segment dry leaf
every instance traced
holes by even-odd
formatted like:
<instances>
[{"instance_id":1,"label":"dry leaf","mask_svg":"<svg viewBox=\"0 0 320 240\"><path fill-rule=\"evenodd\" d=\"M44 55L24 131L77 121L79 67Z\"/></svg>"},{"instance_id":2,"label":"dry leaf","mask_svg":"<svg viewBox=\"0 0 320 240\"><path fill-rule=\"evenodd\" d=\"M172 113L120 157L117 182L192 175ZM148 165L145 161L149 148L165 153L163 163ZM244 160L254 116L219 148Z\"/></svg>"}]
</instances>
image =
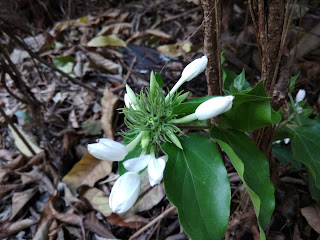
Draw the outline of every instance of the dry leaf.
<instances>
[{"instance_id":1,"label":"dry leaf","mask_svg":"<svg viewBox=\"0 0 320 240\"><path fill-rule=\"evenodd\" d=\"M110 216L112 213L112 211L110 207L109 206L109 201L107 196L105 196L104 192L96 188L91 188L84 193L83 197L87 199L93 208L98 211L103 215L106 217Z\"/></svg>"},{"instance_id":2,"label":"dry leaf","mask_svg":"<svg viewBox=\"0 0 320 240\"><path fill-rule=\"evenodd\" d=\"M118 99L106 86L104 93L101 103L102 107L102 114L101 121L102 127L107 138L113 139L114 138L113 129L113 118L114 114L117 104Z\"/></svg>"},{"instance_id":3,"label":"dry leaf","mask_svg":"<svg viewBox=\"0 0 320 240\"><path fill-rule=\"evenodd\" d=\"M149 210L159 203L163 198L165 195L163 184L159 184L153 187L137 201L133 208L135 211L140 212L144 211Z\"/></svg>"},{"instance_id":4,"label":"dry leaf","mask_svg":"<svg viewBox=\"0 0 320 240\"><path fill-rule=\"evenodd\" d=\"M320 211L318 207L314 206L307 206L309 207L301 208L301 212L302 214L306 219L309 225L319 234L320 234Z\"/></svg>"},{"instance_id":5,"label":"dry leaf","mask_svg":"<svg viewBox=\"0 0 320 240\"><path fill-rule=\"evenodd\" d=\"M181 46L181 49L187 53L191 51L191 44L187 43L175 43L177 44L162 45L157 47L157 50L168 55L173 57L177 57L181 56L179 49Z\"/></svg>"},{"instance_id":6,"label":"dry leaf","mask_svg":"<svg viewBox=\"0 0 320 240\"><path fill-rule=\"evenodd\" d=\"M15 145L21 153L28 157L32 157L33 155L18 135L10 125L9 124L9 128L13 136ZM34 136L25 132L18 126L15 126L29 144L36 154L40 153L42 150L36 144L33 139L35 138Z\"/></svg>"},{"instance_id":7,"label":"dry leaf","mask_svg":"<svg viewBox=\"0 0 320 240\"><path fill-rule=\"evenodd\" d=\"M172 37L168 34L160 30L154 29L149 29L145 31L145 33L150 34L156 36L165 40L170 40L171 38Z\"/></svg>"},{"instance_id":8,"label":"dry leaf","mask_svg":"<svg viewBox=\"0 0 320 240\"><path fill-rule=\"evenodd\" d=\"M37 220L31 219L24 219L19 221L13 222L8 222L0 227L0 237L1 239L9 236L19 232L37 223Z\"/></svg>"},{"instance_id":9,"label":"dry leaf","mask_svg":"<svg viewBox=\"0 0 320 240\"><path fill-rule=\"evenodd\" d=\"M94 211L93 211L85 215L84 222L85 228L90 230L90 231L95 233L102 237L109 239L116 239L116 237L108 230L107 226L103 224L98 220Z\"/></svg>"},{"instance_id":10,"label":"dry leaf","mask_svg":"<svg viewBox=\"0 0 320 240\"><path fill-rule=\"evenodd\" d=\"M116 22L118 23L111 24L104 27L103 27L97 35L104 35L112 33L113 34L118 34L121 30L126 29L131 29L132 25L132 24L124 22Z\"/></svg>"},{"instance_id":11,"label":"dry leaf","mask_svg":"<svg viewBox=\"0 0 320 240\"><path fill-rule=\"evenodd\" d=\"M90 52L88 52L87 55L92 64L98 68L102 68L102 69L112 73L118 73L119 68L119 64L116 63L110 60L105 58L99 54Z\"/></svg>"},{"instance_id":12,"label":"dry leaf","mask_svg":"<svg viewBox=\"0 0 320 240\"><path fill-rule=\"evenodd\" d=\"M127 47L126 43L123 40L118 37L114 35L110 35L106 36L98 36L89 41L87 45L89 47L99 47L114 46Z\"/></svg>"},{"instance_id":13,"label":"dry leaf","mask_svg":"<svg viewBox=\"0 0 320 240\"><path fill-rule=\"evenodd\" d=\"M107 216L107 220L110 224L115 225L122 227L128 227L134 229L139 228L143 226L147 223L148 223L148 220L140 216L136 215L135 215L131 212L127 212L123 217L123 218L118 215L113 213L108 217Z\"/></svg>"},{"instance_id":14,"label":"dry leaf","mask_svg":"<svg viewBox=\"0 0 320 240\"><path fill-rule=\"evenodd\" d=\"M94 157L87 152L79 162L75 164L71 170L63 177L62 182L66 183L72 192L75 193L78 187L83 185L87 185L93 187L96 182L100 179L106 177L111 172L112 168L112 162L99 160Z\"/></svg>"},{"instance_id":15,"label":"dry leaf","mask_svg":"<svg viewBox=\"0 0 320 240\"><path fill-rule=\"evenodd\" d=\"M22 192L16 192L13 194L12 201L12 213L10 219L11 220L15 217L18 212L23 208L34 195L38 192L38 188L36 187L35 187Z\"/></svg>"}]
</instances>

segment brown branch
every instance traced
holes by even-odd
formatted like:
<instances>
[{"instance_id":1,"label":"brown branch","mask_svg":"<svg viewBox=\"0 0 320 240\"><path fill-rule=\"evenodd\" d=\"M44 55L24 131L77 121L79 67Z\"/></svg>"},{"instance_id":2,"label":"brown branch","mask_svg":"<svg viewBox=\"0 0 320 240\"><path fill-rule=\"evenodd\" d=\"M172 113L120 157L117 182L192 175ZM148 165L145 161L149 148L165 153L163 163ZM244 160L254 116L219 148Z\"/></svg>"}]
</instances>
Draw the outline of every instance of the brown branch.
<instances>
[{"instance_id":1,"label":"brown branch","mask_svg":"<svg viewBox=\"0 0 320 240\"><path fill-rule=\"evenodd\" d=\"M222 95L222 77L221 54L221 31L222 9L222 0L202 0L202 6L204 13L204 18L203 22L204 30L204 50L205 54L208 58L208 64L205 72L207 81L208 89L208 95Z\"/></svg>"}]
</instances>

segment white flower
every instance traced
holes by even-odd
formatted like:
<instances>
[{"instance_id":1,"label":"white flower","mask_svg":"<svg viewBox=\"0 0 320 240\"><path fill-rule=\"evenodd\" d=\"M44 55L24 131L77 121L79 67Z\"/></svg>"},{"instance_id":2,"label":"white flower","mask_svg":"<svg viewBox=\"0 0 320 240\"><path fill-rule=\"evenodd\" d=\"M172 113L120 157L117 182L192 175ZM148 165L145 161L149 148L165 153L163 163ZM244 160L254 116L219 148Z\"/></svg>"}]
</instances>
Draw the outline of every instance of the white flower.
<instances>
[{"instance_id":1,"label":"white flower","mask_svg":"<svg viewBox=\"0 0 320 240\"><path fill-rule=\"evenodd\" d=\"M306 94L306 91L302 89L300 89L297 94L296 97L296 103L300 102L301 101L305 98Z\"/></svg>"},{"instance_id":2,"label":"white flower","mask_svg":"<svg viewBox=\"0 0 320 240\"><path fill-rule=\"evenodd\" d=\"M208 59L206 56L203 56L203 57L196 59L187 65L182 72L180 79L178 81L173 87L170 91L165 100L166 102L169 100L169 96L174 94L178 89L184 82L192 80L194 78L204 71L207 65Z\"/></svg>"},{"instance_id":3,"label":"white flower","mask_svg":"<svg viewBox=\"0 0 320 240\"><path fill-rule=\"evenodd\" d=\"M136 109L134 105L133 105L127 93L124 95L124 101L127 108L131 108L132 107L135 111Z\"/></svg>"},{"instance_id":4,"label":"white flower","mask_svg":"<svg viewBox=\"0 0 320 240\"><path fill-rule=\"evenodd\" d=\"M90 154L97 158L102 160L115 161L119 161L123 160L128 153L127 147L122 144L107 138L100 138L97 143L88 144L88 150Z\"/></svg>"},{"instance_id":5,"label":"white flower","mask_svg":"<svg viewBox=\"0 0 320 240\"><path fill-rule=\"evenodd\" d=\"M195 112L196 117L200 120L204 120L212 118L217 116L231 109L234 97L235 96L218 96L220 97L215 97L208 100L199 105Z\"/></svg>"},{"instance_id":6,"label":"white flower","mask_svg":"<svg viewBox=\"0 0 320 240\"><path fill-rule=\"evenodd\" d=\"M290 142L290 138L285 138L284 141L285 144L288 144Z\"/></svg>"},{"instance_id":7,"label":"white flower","mask_svg":"<svg viewBox=\"0 0 320 240\"><path fill-rule=\"evenodd\" d=\"M157 184L160 183L163 177L163 172L165 168L166 162L166 157L161 157L157 159L154 156L150 155L145 155L140 157L131 159L124 161L123 165L128 171L137 173L142 170L148 167L149 182L152 187Z\"/></svg>"},{"instance_id":8,"label":"white flower","mask_svg":"<svg viewBox=\"0 0 320 240\"><path fill-rule=\"evenodd\" d=\"M127 172L118 178L113 187L111 193L109 197L109 205L113 212L117 213L121 213L125 212L131 208L139 197L140 185L140 177L137 173L131 172Z\"/></svg>"},{"instance_id":9,"label":"white flower","mask_svg":"<svg viewBox=\"0 0 320 240\"><path fill-rule=\"evenodd\" d=\"M184 82L192 80L194 78L204 71L207 65L208 61L207 55L202 57L194 60L186 66L182 72L181 77L179 80L180 83L180 81L184 83Z\"/></svg>"},{"instance_id":10,"label":"white flower","mask_svg":"<svg viewBox=\"0 0 320 240\"><path fill-rule=\"evenodd\" d=\"M163 178L163 172L165 168L166 164L166 162L165 158L161 157L157 159L155 158L154 158L149 162L148 167L149 182L152 187L160 183Z\"/></svg>"}]
</instances>

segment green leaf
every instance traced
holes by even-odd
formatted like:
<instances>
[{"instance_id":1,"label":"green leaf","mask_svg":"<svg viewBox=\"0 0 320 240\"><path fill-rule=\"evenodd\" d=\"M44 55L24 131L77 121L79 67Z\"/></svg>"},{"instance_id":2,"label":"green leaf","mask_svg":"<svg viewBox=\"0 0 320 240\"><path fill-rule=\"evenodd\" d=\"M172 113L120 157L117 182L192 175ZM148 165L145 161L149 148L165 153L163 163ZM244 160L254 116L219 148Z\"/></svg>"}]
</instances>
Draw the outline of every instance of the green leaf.
<instances>
[{"instance_id":1,"label":"green leaf","mask_svg":"<svg viewBox=\"0 0 320 240\"><path fill-rule=\"evenodd\" d=\"M170 143L163 143L162 150L168 155L168 160L164 174L164 183L168 199L177 207L180 223L184 230L193 239L198 240L209 239L207 240L218 239L222 239L227 228L230 211L230 186L226 170L222 161L220 153L216 145L208 138L198 133L192 133L182 137L179 139L183 147L183 151Z\"/></svg>"},{"instance_id":2,"label":"green leaf","mask_svg":"<svg viewBox=\"0 0 320 240\"><path fill-rule=\"evenodd\" d=\"M216 96L206 96L204 97L200 97L192 99L182 103L177 106L173 108L173 114L189 114L194 113L197 107L202 103Z\"/></svg>"},{"instance_id":3,"label":"green leaf","mask_svg":"<svg viewBox=\"0 0 320 240\"><path fill-rule=\"evenodd\" d=\"M72 74L74 63L75 63L75 59L73 57L69 56L58 56L53 59L53 63L57 68L66 73L72 75L70 76L74 76L73 72Z\"/></svg>"},{"instance_id":4,"label":"green leaf","mask_svg":"<svg viewBox=\"0 0 320 240\"><path fill-rule=\"evenodd\" d=\"M164 85L164 81L161 75L159 74L161 73L155 73L156 80L160 88L161 87Z\"/></svg>"},{"instance_id":5,"label":"green leaf","mask_svg":"<svg viewBox=\"0 0 320 240\"><path fill-rule=\"evenodd\" d=\"M295 160L300 162L304 164L308 169L311 173L315 180L315 183L318 188L320 188L320 150L319 146L320 140L320 130L319 126L301 126L290 129L292 134L293 134L291 148L292 146L293 155Z\"/></svg>"},{"instance_id":6,"label":"green leaf","mask_svg":"<svg viewBox=\"0 0 320 240\"><path fill-rule=\"evenodd\" d=\"M297 169L301 169L302 164L301 163L294 160L292 151L289 145L285 145L277 144L276 143L272 145L272 153L277 159L281 164L287 164L289 163Z\"/></svg>"},{"instance_id":7,"label":"green leaf","mask_svg":"<svg viewBox=\"0 0 320 240\"><path fill-rule=\"evenodd\" d=\"M265 156L254 144L246 134L236 130L222 130L215 127L210 132L211 137L217 140L221 148L225 151L246 187L251 198L257 217L260 230L260 235L261 239L265 239L263 229L265 229L269 223L275 206L274 187L269 178L269 165Z\"/></svg>"},{"instance_id":8,"label":"green leaf","mask_svg":"<svg viewBox=\"0 0 320 240\"><path fill-rule=\"evenodd\" d=\"M87 45L89 47L99 47L112 46L127 47L126 43L123 40L118 37L114 35L110 35L106 36L98 36L89 41Z\"/></svg>"},{"instance_id":9,"label":"green leaf","mask_svg":"<svg viewBox=\"0 0 320 240\"><path fill-rule=\"evenodd\" d=\"M320 189L315 185L315 181L311 173L310 172L309 170L307 175L308 177L308 186L310 193L312 197L317 203L318 206L320 206Z\"/></svg>"},{"instance_id":10,"label":"green leaf","mask_svg":"<svg viewBox=\"0 0 320 240\"><path fill-rule=\"evenodd\" d=\"M19 118L25 119L26 120L32 122L32 118L30 116L26 111L22 110L18 110L13 114Z\"/></svg>"},{"instance_id":11,"label":"green leaf","mask_svg":"<svg viewBox=\"0 0 320 240\"><path fill-rule=\"evenodd\" d=\"M275 124L279 122L282 117L270 107L269 99L265 93L262 81L255 86L255 87L248 91L236 94L234 94L235 98L234 97L232 109L228 111L222 115L219 122L219 126L223 128L231 128L236 129L242 131L251 131L268 126L268 125Z\"/></svg>"},{"instance_id":12,"label":"green leaf","mask_svg":"<svg viewBox=\"0 0 320 240\"><path fill-rule=\"evenodd\" d=\"M237 90L239 92L242 90L246 79L245 78L245 73L244 68L241 73L234 79L233 85Z\"/></svg>"},{"instance_id":13,"label":"green leaf","mask_svg":"<svg viewBox=\"0 0 320 240\"><path fill-rule=\"evenodd\" d=\"M295 82L299 76L301 74L299 73L294 76L290 78L289 92L290 94L293 90L295 86Z\"/></svg>"},{"instance_id":14,"label":"green leaf","mask_svg":"<svg viewBox=\"0 0 320 240\"><path fill-rule=\"evenodd\" d=\"M230 95L236 93L243 91L249 88L251 88L249 83L245 78L245 73L243 68L242 72L238 75L234 72L228 69L223 67L223 90L225 93Z\"/></svg>"}]
</instances>

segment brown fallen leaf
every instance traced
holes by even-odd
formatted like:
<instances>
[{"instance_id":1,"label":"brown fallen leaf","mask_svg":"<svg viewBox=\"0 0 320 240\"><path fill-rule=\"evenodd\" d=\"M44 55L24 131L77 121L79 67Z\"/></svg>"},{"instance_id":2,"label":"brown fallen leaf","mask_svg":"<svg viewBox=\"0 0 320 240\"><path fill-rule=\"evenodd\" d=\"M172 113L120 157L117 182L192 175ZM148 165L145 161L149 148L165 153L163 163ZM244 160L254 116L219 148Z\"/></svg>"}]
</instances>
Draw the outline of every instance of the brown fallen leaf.
<instances>
[{"instance_id":1,"label":"brown fallen leaf","mask_svg":"<svg viewBox=\"0 0 320 240\"><path fill-rule=\"evenodd\" d=\"M104 216L107 217L111 215L112 213L112 211L110 207L109 208L108 198L102 191L96 188L92 188L90 189L89 189L84 193L83 197L87 199L93 208L98 211Z\"/></svg>"},{"instance_id":2,"label":"brown fallen leaf","mask_svg":"<svg viewBox=\"0 0 320 240\"><path fill-rule=\"evenodd\" d=\"M110 224L115 225L122 227L126 227L134 229L143 227L143 226L149 222L148 220L131 212L127 212L123 217L113 213L108 217L107 216L107 220Z\"/></svg>"},{"instance_id":3,"label":"brown fallen leaf","mask_svg":"<svg viewBox=\"0 0 320 240\"><path fill-rule=\"evenodd\" d=\"M106 87L104 91L103 97L101 101L102 110L101 124L105 134L107 138L114 139L113 126L113 118L116 107L117 106L118 98Z\"/></svg>"},{"instance_id":4,"label":"brown fallen leaf","mask_svg":"<svg viewBox=\"0 0 320 240\"><path fill-rule=\"evenodd\" d=\"M136 212L140 212L144 211L149 210L159 203L163 198L165 195L163 184L159 184L153 187L137 201L133 208Z\"/></svg>"},{"instance_id":5,"label":"brown fallen leaf","mask_svg":"<svg viewBox=\"0 0 320 240\"><path fill-rule=\"evenodd\" d=\"M118 73L120 67L119 64L116 63L104 57L99 54L91 52L88 52L87 55L91 64L89 64L94 66L92 67L98 68L103 71L105 71L110 72L115 74Z\"/></svg>"},{"instance_id":6,"label":"brown fallen leaf","mask_svg":"<svg viewBox=\"0 0 320 240\"><path fill-rule=\"evenodd\" d=\"M112 168L112 163L109 161L105 161L99 160L94 157L88 153L78 162L74 166L62 180L62 182L66 183L72 192L75 193L78 187L83 185L87 185L93 187L96 182L100 179L106 177L111 172Z\"/></svg>"},{"instance_id":7,"label":"brown fallen leaf","mask_svg":"<svg viewBox=\"0 0 320 240\"><path fill-rule=\"evenodd\" d=\"M1 239L9 236L19 232L37 223L37 220L31 219L23 219L23 220L12 222L8 222L0 227L0 237Z\"/></svg>"},{"instance_id":8,"label":"brown fallen leaf","mask_svg":"<svg viewBox=\"0 0 320 240\"><path fill-rule=\"evenodd\" d=\"M320 209L316 206L307 206L309 207L301 208L301 213L306 219L309 225L319 234L320 234Z\"/></svg>"},{"instance_id":9,"label":"brown fallen leaf","mask_svg":"<svg viewBox=\"0 0 320 240\"><path fill-rule=\"evenodd\" d=\"M24 191L22 192L15 192L12 197L12 213L10 219L11 221L17 214L27 203L38 191L38 188L36 187Z\"/></svg>"},{"instance_id":10,"label":"brown fallen leaf","mask_svg":"<svg viewBox=\"0 0 320 240\"><path fill-rule=\"evenodd\" d=\"M107 226L103 224L98 220L94 211L93 211L85 215L84 222L85 228L90 230L90 231L95 233L104 238L111 239L116 239L116 237L108 230Z\"/></svg>"},{"instance_id":11,"label":"brown fallen leaf","mask_svg":"<svg viewBox=\"0 0 320 240\"><path fill-rule=\"evenodd\" d=\"M156 36L163 39L167 41L171 39L171 36L168 34L160 30L154 29L149 29L145 31L145 33Z\"/></svg>"}]
</instances>

